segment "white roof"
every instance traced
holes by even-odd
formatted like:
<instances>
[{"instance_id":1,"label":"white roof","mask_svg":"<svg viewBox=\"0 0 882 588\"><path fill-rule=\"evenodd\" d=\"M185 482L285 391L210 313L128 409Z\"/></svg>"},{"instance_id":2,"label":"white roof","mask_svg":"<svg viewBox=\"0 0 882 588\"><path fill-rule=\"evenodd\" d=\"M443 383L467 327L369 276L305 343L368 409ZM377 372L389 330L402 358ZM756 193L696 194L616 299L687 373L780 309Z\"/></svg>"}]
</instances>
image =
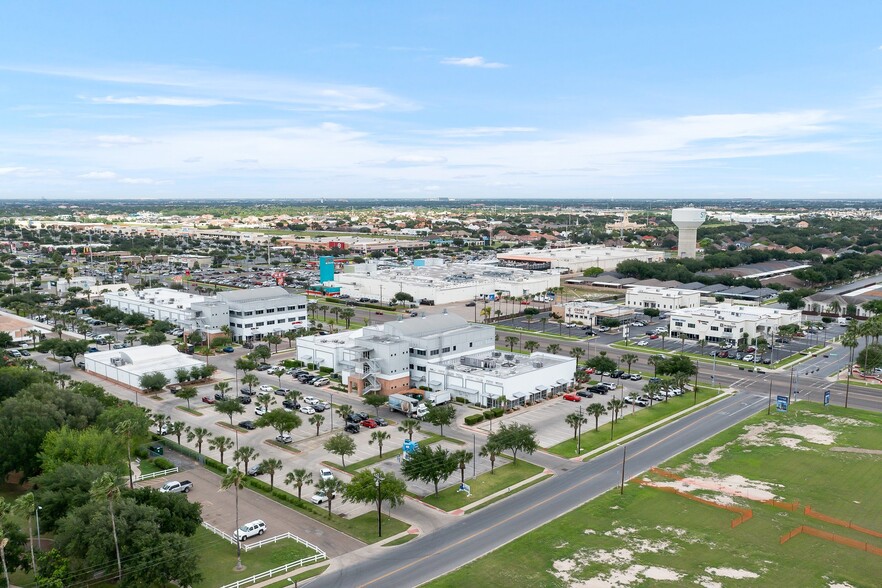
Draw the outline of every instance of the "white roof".
<instances>
[{"instance_id":1,"label":"white roof","mask_svg":"<svg viewBox=\"0 0 882 588\"><path fill-rule=\"evenodd\" d=\"M150 346L142 345L118 350L113 350L88 354L86 358L107 365L111 365L111 358L123 358L124 364L117 366L128 373L143 374L159 371L165 371L202 365L202 361L197 360L190 356L179 352L171 345Z\"/></svg>"}]
</instances>

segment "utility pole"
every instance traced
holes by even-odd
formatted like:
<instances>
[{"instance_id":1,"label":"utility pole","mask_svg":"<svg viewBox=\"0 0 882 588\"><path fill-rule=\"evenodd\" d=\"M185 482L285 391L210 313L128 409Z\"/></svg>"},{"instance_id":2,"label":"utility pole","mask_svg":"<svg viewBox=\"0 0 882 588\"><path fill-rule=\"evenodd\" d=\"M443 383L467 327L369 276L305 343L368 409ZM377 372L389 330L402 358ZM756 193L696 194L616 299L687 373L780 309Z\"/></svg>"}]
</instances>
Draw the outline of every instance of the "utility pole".
<instances>
[{"instance_id":1,"label":"utility pole","mask_svg":"<svg viewBox=\"0 0 882 588\"><path fill-rule=\"evenodd\" d=\"M768 406L767 415L770 415L772 402L772 391L773 383L771 377L770 378L769 393L768 402Z\"/></svg>"},{"instance_id":2,"label":"utility pole","mask_svg":"<svg viewBox=\"0 0 882 588\"><path fill-rule=\"evenodd\" d=\"M623 495L625 479L626 451L627 447L626 444L623 448L622 472L620 491L620 495Z\"/></svg>"}]
</instances>

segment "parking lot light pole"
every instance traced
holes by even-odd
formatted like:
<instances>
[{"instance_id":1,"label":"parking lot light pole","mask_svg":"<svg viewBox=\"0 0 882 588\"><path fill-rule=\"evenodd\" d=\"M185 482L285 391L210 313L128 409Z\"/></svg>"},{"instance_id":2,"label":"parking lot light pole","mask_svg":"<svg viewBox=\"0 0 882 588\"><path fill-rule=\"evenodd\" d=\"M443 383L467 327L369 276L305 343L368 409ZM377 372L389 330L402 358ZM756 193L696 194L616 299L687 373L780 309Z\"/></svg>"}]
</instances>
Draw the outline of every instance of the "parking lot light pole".
<instances>
[{"instance_id":1,"label":"parking lot light pole","mask_svg":"<svg viewBox=\"0 0 882 588\"><path fill-rule=\"evenodd\" d=\"M37 539L38 549L41 549L40 528L40 523L39 514L43 507L38 505L35 510L36 514L36 519Z\"/></svg>"},{"instance_id":2,"label":"parking lot light pole","mask_svg":"<svg viewBox=\"0 0 882 588\"><path fill-rule=\"evenodd\" d=\"M381 506L382 502L381 497L381 483L384 479L381 473L378 472L374 474L375 483L377 490L377 501L378 523L378 536L382 538L382 523Z\"/></svg>"},{"instance_id":3,"label":"parking lot light pole","mask_svg":"<svg viewBox=\"0 0 882 588\"><path fill-rule=\"evenodd\" d=\"M330 402L331 406L330 411L330 427L332 431L333 429L333 415L334 411L333 406L333 392L331 392L330 395Z\"/></svg>"}]
</instances>

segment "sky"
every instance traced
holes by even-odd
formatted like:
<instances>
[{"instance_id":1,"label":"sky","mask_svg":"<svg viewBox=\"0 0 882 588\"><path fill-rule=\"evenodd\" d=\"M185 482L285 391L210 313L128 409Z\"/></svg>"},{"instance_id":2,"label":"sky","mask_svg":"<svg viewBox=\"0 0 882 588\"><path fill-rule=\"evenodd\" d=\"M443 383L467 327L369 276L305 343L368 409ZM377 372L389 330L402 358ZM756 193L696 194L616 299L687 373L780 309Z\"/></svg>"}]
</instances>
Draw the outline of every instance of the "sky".
<instances>
[{"instance_id":1,"label":"sky","mask_svg":"<svg viewBox=\"0 0 882 588\"><path fill-rule=\"evenodd\" d=\"M278 198L282 197L487 198L778 198L799 199L882 198L882 27L882 3L856 0L843 3L804 1L691 2L671 0L559 2L264 1L0 2L0 198Z\"/></svg>"}]
</instances>

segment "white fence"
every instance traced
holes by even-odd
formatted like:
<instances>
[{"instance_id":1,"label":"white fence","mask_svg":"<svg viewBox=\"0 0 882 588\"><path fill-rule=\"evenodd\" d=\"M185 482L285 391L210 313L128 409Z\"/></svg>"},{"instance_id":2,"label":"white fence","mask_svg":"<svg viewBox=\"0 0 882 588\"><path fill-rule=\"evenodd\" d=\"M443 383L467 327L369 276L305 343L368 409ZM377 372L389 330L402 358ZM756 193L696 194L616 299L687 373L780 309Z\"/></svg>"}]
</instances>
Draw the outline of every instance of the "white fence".
<instances>
[{"instance_id":1,"label":"white fence","mask_svg":"<svg viewBox=\"0 0 882 588\"><path fill-rule=\"evenodd\" d=\"M161 477L178 472L179 468L177 466L172 468L151 473L145 474L140 475L133 478L133 482L137 482L151 479Z\"/></svg>"},{"instance_id":2,"label":"white fence","mask_svg":"<svg viewBox=\"0 0 882 588\"><path fill-rule=\"evenodd\" d=\"M227 585L220 588L238 588L255 583L259 581L283 574L293 569L328 559L326 553L315 545L297 536L288 532L270 538L253 543L242 544L241 549L247 552L254 549L283 540L293 540L315 551L316 554L278 567ZM208 530L234 545L238 542L234 537L203 521L202 526Z\"/></svg>"}]
</instances>

